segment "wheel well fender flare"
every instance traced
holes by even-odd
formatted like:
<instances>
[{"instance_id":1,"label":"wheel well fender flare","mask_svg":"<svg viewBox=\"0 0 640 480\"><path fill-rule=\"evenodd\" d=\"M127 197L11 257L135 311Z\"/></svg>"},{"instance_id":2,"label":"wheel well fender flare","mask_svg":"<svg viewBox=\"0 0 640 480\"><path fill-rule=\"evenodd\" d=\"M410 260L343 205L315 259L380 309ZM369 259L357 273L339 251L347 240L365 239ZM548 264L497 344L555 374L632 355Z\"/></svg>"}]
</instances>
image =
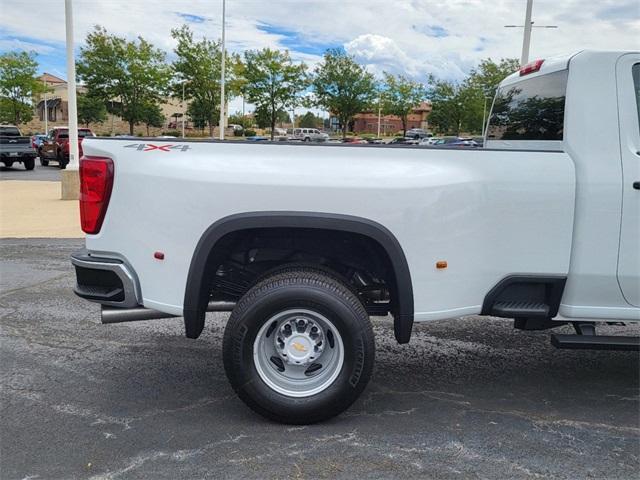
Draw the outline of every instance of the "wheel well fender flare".
<instances>
[{"instance_id":1,"label":"wheel well fender flare","mask_svg":"<svg viewBox=\"0 0 640 480\"><path fill-rule=\"evenodd\" d=\"M216 245L222 238L231 233L244 230L263 228L298 228L332 230L355 233L371 238L381 246L389 257L395 280L394 303L394 333L398 343L407 343L410 339L414 316L414 304L412 282L409 267L401 245L391 231L377 222L361 217L337 214L310 212L261 211L230 215L217 221L207 228L199 240L191 260L186 285L183 312L186 336L190 338L197 338L203 330L209 291L205 276L208 266L216 260Z\"/></svg>"}]
</instances>

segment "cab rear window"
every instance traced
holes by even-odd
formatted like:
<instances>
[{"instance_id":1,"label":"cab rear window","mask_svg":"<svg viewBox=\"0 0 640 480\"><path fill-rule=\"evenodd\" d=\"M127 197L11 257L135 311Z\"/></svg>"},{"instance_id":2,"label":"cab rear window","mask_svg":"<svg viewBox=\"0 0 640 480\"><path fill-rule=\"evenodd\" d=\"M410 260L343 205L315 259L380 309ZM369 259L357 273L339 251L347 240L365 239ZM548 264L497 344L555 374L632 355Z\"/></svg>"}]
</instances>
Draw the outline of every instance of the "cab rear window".
<instances>
[{"instance_id":1,"label":"cab rear window","mask_svg":"<svg viewBox=\"0 0 640 480\"><path fill-rule=\"evenodd\" d=\"M502 87L497 91L487 130L487 138L493 140L563 140L563 130L566 92L568 70L560 71L523 80L516 83Z\"/></svg>"}]
</instances>

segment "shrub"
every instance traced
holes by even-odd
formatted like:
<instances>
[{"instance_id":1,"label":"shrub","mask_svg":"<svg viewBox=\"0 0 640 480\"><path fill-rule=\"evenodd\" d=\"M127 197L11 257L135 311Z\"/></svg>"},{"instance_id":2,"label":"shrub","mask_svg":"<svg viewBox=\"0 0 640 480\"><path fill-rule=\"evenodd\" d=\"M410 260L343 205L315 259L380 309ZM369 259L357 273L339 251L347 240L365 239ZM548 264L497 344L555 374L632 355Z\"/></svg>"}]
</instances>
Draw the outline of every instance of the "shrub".
<instances>
[{"instance_id":1,"label":"shrub","mask_svg":"<svg viewBox=\"0 0 640 480\"><path fill-rule=\"evenodd\" d=\"M256 134L255 130L248 129L244 131L244 136L247 137L251 137L256 136Z\"/></svg>"}]
</instances>

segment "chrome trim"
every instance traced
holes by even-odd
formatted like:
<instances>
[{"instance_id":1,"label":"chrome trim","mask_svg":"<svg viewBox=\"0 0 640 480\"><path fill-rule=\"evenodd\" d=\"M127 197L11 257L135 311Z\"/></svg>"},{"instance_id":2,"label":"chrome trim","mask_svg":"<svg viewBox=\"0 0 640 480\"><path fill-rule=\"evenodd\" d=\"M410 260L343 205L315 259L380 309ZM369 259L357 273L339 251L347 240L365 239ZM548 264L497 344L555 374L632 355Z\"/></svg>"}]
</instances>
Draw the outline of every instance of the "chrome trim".
<instances>
[{"instance_id":1,"label":"chrome trim","mask_svg":"<svg viewBox=\"0 0 640 480\"><path fill-rule=\"evenodd\" d=\"M90 269L111 271L115 273L122 282L125 296L124 301L120 302L102 301L87 299L87 300L106 305L125 308L139 306L142 302L142 297L137 278L130 267L124 261L115 259L110 263L108 259L101 257L100 260L85 260L78 257L85 252L79 252L71 256L71 263L75 266Z\"/></svg>"},{"instance_id":2,"label":"chrome trim","mask_svg":"<svg viewBox=\"0 0 640 480\"><path fill-rule=\"evenodd\" d=\"M111 307L103 305L101 312L101 323L106 324L118 323L176 317L176 315L168 314L157 310L144 308L145 307L125 308ZM215 311L219 312L232 311L235 306L235 302L217 301L213 301L208 304L207 311L211 312Z\"/></svg>"}]
</instances>

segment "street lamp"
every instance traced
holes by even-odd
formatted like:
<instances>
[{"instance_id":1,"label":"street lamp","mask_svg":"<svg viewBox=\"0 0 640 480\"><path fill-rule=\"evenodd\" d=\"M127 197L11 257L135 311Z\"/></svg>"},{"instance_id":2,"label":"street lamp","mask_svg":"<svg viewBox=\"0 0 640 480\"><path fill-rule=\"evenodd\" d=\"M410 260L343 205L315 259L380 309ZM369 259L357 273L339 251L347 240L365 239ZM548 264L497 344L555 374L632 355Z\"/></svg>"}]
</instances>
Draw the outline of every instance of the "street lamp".
<instances>
[{"instance_id":1,"label":"street lamp","mask_svg":"<svg viewBox=\"0 0 640 480\"><path fill-rule=\"evenodd\" d=\"M73 43L74 45L73 30L73 23L72 0L65 0L65 17L67 70L68 108L69 126L68 130L69 140L69 162L66 169L61 171L61 198L64 200L77 200L79 197L79 152L77 122L76 77Z\"/></svg>"},{"instance_id":2,"label":"street lamp","mask_svg":"<svg viewBox=\"0 0 640 480\"><path fill-rule=\"evenodd\" d=\"M222 23L221 46L221 89L220 110L219 133L219 139L224 141L225 105L225 27L226 1L222 0ZM183 124L184 126L184 119Z\"/></svg>"},{"instance_id":3,"label":"street lamp","mask_svg":"<svg viewBox=\"0 0 640 480\"><path fill-rule=\"evenodd\" d=\"M485 96L484 99L483 115L482 130L482 136L486 135L485 134L486 121L487 109L487 100L490 100L491 98L492 97Z\"/></svg>"},{"instance_id":4,"label":"street lamp","mask_svg":"<svg viewBox=\"0 0 640 480\"><path fill-rule=\"evenodd\" d=\"M381 95L379 95L378 102L378 113L377 132L377 138L380 138L381 130Z\"/></svg>"},{"instance_id":5,"label":"street lamp","mask_svg":"<svg viewBox=\"0 0 640 480\"><path fill-rule=\"evenodd\" d=\"M520 25L505 25L504 28L524 28L523 44L522 49L520 64L522 66L528 63L529 54L531 38L531 32L532 28L558 28L558 25L534 25L534 21L531 21L533 0L527 0L524 26Z\"/></svg>"}]
</instances>

